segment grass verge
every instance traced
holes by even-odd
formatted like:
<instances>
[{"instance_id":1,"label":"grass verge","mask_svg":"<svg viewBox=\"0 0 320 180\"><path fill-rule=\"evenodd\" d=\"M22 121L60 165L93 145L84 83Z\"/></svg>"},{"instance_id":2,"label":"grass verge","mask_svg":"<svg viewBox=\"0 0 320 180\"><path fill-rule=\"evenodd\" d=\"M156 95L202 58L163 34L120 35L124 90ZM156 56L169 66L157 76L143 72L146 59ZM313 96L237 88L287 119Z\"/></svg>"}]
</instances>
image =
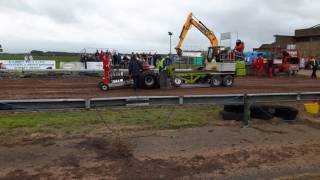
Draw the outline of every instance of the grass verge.
<instances>
[{"instance_id":1,"label":"grass verge","mask_svg":"<svg viewBox=\"0 0 320 180\"><path fill-rule=\"evenodd\" d=\"M168 106L170 107L142 108L116 108L87 111L57 112L26 113L16 114L0 114L0 131L4 134L9 132L23 129L24 131L33 133L37 132L61 130L61 129L69 131L75 130L84 127L88 127L92 125L99 125L104 126L102 124L130 126L148 126L157 129L165 129L187 127L201 126L213 123L218 117L219 112L221 109L216 106Z\"/></svg>"}]
</instances>

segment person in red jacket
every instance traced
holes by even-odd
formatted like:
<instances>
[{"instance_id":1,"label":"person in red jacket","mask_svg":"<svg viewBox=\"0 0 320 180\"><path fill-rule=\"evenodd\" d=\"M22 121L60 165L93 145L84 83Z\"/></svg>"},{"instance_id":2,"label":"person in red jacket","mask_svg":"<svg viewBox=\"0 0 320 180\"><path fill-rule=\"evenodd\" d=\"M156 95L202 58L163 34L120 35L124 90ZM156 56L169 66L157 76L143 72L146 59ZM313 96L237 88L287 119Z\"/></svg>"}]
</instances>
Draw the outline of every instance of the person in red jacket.
<instances>
[{"instance_id":1,"label":"person in red jacket","mask_svg":"<svg viewBox=\"0 0 320 180\"><path fill-rule=\"evenodd\" d=\"M236 45L234 49L235 55L236 60L244 60L244 53L243 55L244 49L245 47L244 42L240 41L242 40L237 40L236 43Z\"/></svg>"},{"instance_id":2,"label":"person in red jacket","mask_svg":"<svg viewBox=\"0 0 320 180\"><path fill-rule=\"evenodd\" d=\"M260 55L256 61L256 75L258 76L262 76L263 75L264 65L264 60Z\"/></svg>"},{"instance_id":3,"label":"person in red jacket","mask_svg":"<svg viewBox=\"0 0 320 180\"><path fill-rule=\"evenodd\" d=\"M237 40L236 42L235 51L238 53L243 53L244 52L244 48L245 48L244 42L240 41L242 40Z\"/></svg>"},{"instance_id":4,"label":"person in red jacket","mask_svg":"<svg viewBox=\"0 0 320 180\"><path fill-rule=\"evenodd\" d=\"M273 78L273 60L268 60L268 74L269 78Z\"/></svg>"},{"instance_id":5,"label":"person in red jacket","mask_svg":"<svg viewBox=\"0 0 320 180\"><path fill-rule=\"evenodd\" d=\"M99 55L103 62L104 75L103 78L103 83L107 85L108 84L110 83L110 75L111 71L110 60L111 55L109 53L105 54L102 50L100 54L101 55Z\"/></svg>"}]
</instances>

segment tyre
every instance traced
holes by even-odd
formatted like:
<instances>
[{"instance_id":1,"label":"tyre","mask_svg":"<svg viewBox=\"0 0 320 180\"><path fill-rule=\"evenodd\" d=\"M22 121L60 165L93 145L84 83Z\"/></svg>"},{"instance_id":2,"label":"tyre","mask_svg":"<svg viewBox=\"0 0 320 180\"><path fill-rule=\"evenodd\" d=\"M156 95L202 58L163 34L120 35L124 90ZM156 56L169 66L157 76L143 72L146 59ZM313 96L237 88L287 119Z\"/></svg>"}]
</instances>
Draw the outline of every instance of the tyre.
<instances>
[{"instance_id":1,"label":"tyre","mask_svg":"<svg viewBox=\"0 0 320 180\"><path fill-rule=\"evenodd\" d=\"M98 88L102 88L100 87L105 83L101 82L98 84Z\"/></svg>"},{"instance_id":2,"label":"tyre","mask_svg":"<svg viewBox=\"0 0 320 180\"><path fill-rule=\"evenodd\" d=\"M296 109L292 107L280 106L276 106L274 107L275 111L275 115L274 113L275 116L284 119L282 120L290 121L295 120L297 116L299 113L300 112Z\"/></svg>"},{"instance_id":3,"label":"tyre","mask_svg":"<svg viewBox=\"0 0 320 180\"><path fill-rule=\"evenodd\" d=\"M289 70L288 72L288 76L292 76L296 73L292 70Z\"/></svg>"},{"instance_id":4,"label":"tyre","mask_svg":"<svg viewBox=\"0 0 320 180\"><path fill-rule=\"evenodd\" d=\"M181 79L177 77L174 77L173 80L173 86L176 87L181 87L182 83L183 83Z\"/></svg>"},{"instance_id":5,"label":"tyre","mask_svg":"<svg viewBox=\"0 0 320 180\"><path fill-rule=\"evenodd\" d=\"M244 111L244 105L225 105L224 107L224 111L227 112L239 113L243 113Z\"/></svg>"},{"instance_id":6,"label":"tyre","mask_svg":"<svg viewBox=\"0 0 320 180\"><path fill-rule=\"evenodd\" d=\"M223 79L223 86L228 87L229 87L233 86L234 82L234 77L233 77L229 75L227 77L226 75Z\"/></svg>"},{"instance_id":7,"label":"tyre","mask_svg":"<svg viewBox=\"0 0 320 180\"><path fill-rule=\"evenodd\" d=\"M144 87L147 88L154 88L156 85L156 77L154 75L150 74L146 74L143 78Z\"/></svg>"},{"instance_id":8,"label":"tyre","mask_svg":"<svg viewBox=\"0 0 320 180\"><path fill-rule=\"evenodd\" d=\"M103 91L109 91L109 86L103 83L100 85L100 90Z\"/></svg>"},{"instance_id":9,"label":"tyre","mask_svg":"<svg viewBox=\"0 0 320 180\"><path fill-rule=\"evenodd\" d=\"M223 120L229 120L242 121L243 119L243 113L239 113L229 112L224 111L220 112L221 115Z\"/></svg>"},{"instance_id":10,"label":"tyre","mask_svg":"<svg viewBox=\"0 0 320 180\"><path fill-rule=\"evenodd\" d=\"M269 120L273 118L275 113L275 109L273 107L269 106L257 105L253 105L255 106L251 106L250 111L251 109L251 118L266 120Z\"/></svg>"},{"instance_id":11,"label":"tyre","mask_svg":"<svg viewBox=\"0 0 320 180\"><path fill-rule=\"evenodd\" d=\"M218 76L214 76L212 77L211 78L211 87L218 87L222 85L222 78Z\"/></svg>"},{"instance_id":12,"label":"tyre","mask_svg":"<svg viewBox=\"0 0 320 180\"><path fill-rule=\"evenodd\" d=\"M13 106L8 104L0 104L0 110L12 110L13 108Z\"/></svg>"}]
</instances>

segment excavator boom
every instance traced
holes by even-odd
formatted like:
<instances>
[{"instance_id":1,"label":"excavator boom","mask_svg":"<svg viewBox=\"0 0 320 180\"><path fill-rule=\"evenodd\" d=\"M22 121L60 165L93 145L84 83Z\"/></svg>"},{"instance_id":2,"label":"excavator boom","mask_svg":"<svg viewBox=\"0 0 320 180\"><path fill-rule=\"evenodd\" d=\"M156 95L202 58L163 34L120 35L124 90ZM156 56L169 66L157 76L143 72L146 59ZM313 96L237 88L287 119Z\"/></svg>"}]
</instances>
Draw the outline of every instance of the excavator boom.
<instances>
[{"instance_id":1,"label":"excavator boom","mask_svg":"<svg viewBox=\"0 0 320 180\"><path fill-rule=\"evenodd\" d=\"M194 17L192 13L191 12L188 16L186 21L184 25L181 33L179 38L180 38L179 42L175 49L176 49L178 55L180 56L182 53L181 47L191 27L192 26L196 27L200 32L208 38L211 44L211 47L218 47L219 45L218 41L214 33L209 29L200 21L196 18Z\"/></svg>"}]
</instances>

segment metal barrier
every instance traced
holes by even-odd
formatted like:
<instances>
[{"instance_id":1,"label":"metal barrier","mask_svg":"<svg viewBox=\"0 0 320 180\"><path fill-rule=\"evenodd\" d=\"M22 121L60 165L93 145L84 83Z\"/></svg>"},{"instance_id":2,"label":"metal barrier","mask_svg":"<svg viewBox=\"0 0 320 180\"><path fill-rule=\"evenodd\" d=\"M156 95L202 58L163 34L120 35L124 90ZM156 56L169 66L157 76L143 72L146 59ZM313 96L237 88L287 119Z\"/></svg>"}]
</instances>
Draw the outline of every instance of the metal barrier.
<instances>
[{"instance_id":1,"label":"metal barrier","mask_svg":"<svg viewBox=\"0 0 320 180\"><path fill-rule=\"evenodd\" d=\"M239 94L217 95L196 95L188 96L190 95L182 96L148 96L126 97L99 98L85 99L44 99L22 100L0 100L0 112L17 111L41 111L71 109L86 109L110 107L123 106L121 107L144 106L154 106L177 105L244 105L244 126L248 125L250 105L254 103L288 102L301 101L320 101L320 92L306 92L302 93L276 93L254 94Z\"/></svg>"}]
</instances>

